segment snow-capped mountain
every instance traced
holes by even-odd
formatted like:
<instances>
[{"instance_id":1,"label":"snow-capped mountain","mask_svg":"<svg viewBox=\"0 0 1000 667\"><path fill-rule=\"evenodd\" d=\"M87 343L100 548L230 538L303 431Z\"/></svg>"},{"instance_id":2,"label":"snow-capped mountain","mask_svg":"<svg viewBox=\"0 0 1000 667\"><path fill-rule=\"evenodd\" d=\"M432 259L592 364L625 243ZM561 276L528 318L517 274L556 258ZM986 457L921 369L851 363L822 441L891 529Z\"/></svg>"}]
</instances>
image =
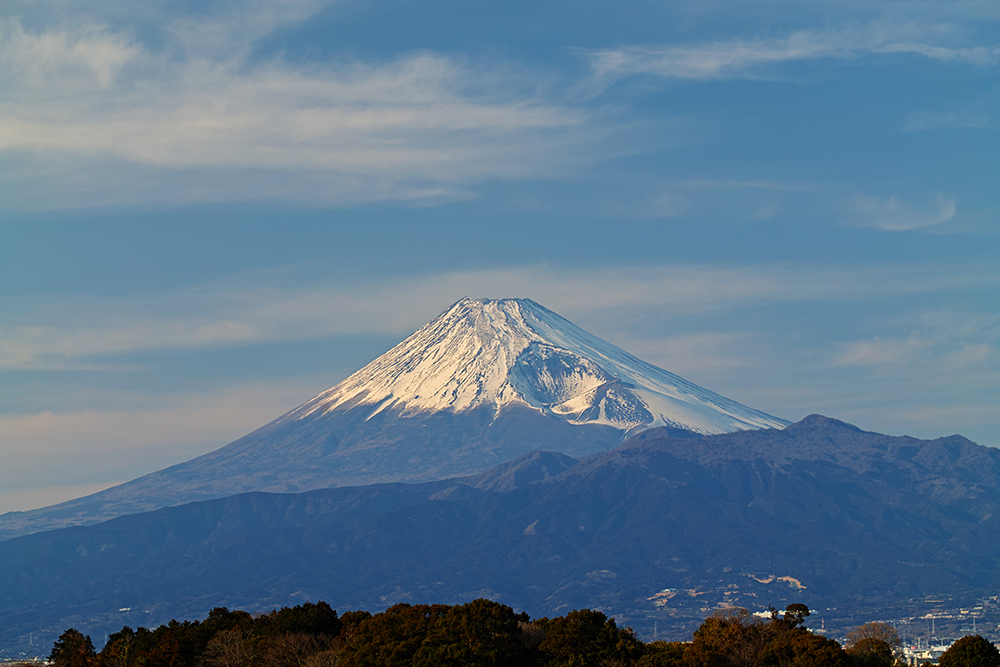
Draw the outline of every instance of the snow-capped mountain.
<instances>
[{"instance_id":1,"label":"snow-capped mountain","mask_svg":"<svg viewBox=\"0 0 1000 667\"><path fill-rule=\"evenodd\" d=\"M213 452L86 497L42 509L0 515L0 539L51 528L91 523L125 514L252 491L295 492L326 487L405 481L423 481L477 473L535 450L558 451L574 457L616 447L626 435L659 425L705 435L752 429L785 427L788 422L742 405L649 364L592 335L528 299L463 299L385 354L329 390L248 435Z\"/></svg>"},{"instance_id":2,"label":"snow-capped mountain","mask_svg":"<svg viewBox=\"0 0 1000 667\"><path fill-rule=\"evenodd\" d=\"M336 386L289 413L283 420L301 419L315 413L327 414L345 405L372 405L372 416L389 409L404 417L445 410L463 411L486 406L499 414L502 408L516 403L575 424L604 424L626 432L656 426L670 426L708 435L757 428L782 428L789 422L737 403L639 359L577 327L569 321L529 299L463 299L381 357Z\"/></svg>"}]
</instances>

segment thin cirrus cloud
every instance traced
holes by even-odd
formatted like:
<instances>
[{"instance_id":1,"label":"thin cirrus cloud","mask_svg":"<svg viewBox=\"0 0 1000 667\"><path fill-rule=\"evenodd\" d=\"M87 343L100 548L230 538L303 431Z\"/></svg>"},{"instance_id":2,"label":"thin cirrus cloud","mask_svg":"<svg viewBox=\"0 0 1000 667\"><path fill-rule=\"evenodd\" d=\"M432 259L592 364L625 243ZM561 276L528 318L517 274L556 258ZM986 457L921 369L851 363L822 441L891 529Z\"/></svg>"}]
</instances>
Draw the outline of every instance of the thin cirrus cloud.
<instances>
[{"instance_id":1,"label":"thin cirrus cloud","mask_svg":"<svg viewBox=\"0 0 1000 667\"><path fill-rule=\"evenodd\" d=\"M930 341L914 335L903 339L879 338L855 342L849 345L835 358L834 364L840 366L873 366L885 364L906 364L917 354L931 345Z\"/></svg>"},{"instance_id":2,"label":"thin cirrus cloud","mask_svg":"<svg viewBox=\"0 0 1000 667\"><path fill-rule=\"evenodd\" d=\"M942 310L918 314L907 323L910 330L905 336L874 337L839 345L832 362L832 366L881 368L894 367L895 373L905 366L925 384L953 380L962 385L965 390L994 388L1000 361L997 345L1000 341L1000 318L992 314Z\"/></svg>"},{"instance_id":3,"label":"thin cirrus cloud","mask_svg":"<svg viewBox=\"0 0 1000 667\"><path fill-rule=\"evenodd\" d=\"M951 48L925 42L941 31L915 26L899 26L889 27L876 25L859 29L803 30L782 37L754 39L741 39L680 45L629 46L612 49L594 49L586 51L595 79L609 81L626 76L645 74L666 78L712 81L721 80L766 78L770 67L781 64L823 59L852 59L874 54L913 54L941 61L991 67L1000 61L1000 45Z\"/></svg>"},{"instance_id":4,"label":"thin cirrus cloud","mask_svg":"<svg viewBox=\"0 0 1000 667\"><path fill-rule=\"evenodd\" d=\"M464 185L488 179L513 179L562 173L604 156L628 150L620 140L613 147L606 132L588 113L523 90L524 80L494 68L463 63L432 53L414 53L381 63L341 62L301 66L274 59L254 63L245 52L216 54L201 45L214 43L204 33L228 35L225 22L197 32L188 23L174 27L186 48L183 54L155 52L123 33L99 26L31 32L15 20L0 25L0 171L19 187L8 187L4 200L34 198L36 206L74 205L76 194L113 200L143 198L141 179L168 178L168 188L158 179L158 191L169 190L175 199L282 197L317 201L352 201L462 197ZM196 185L207 173L222 181L200 192ZM272 25L264 18L248 32L262 34Z\"/></svg>"},{"instance_id":5,"label":"thin cirrus cloud","mask_svg":"<svg viewBox=\"0 0 1000 667\"><path fill-rule=\"evenodd\" d=\"M885 231L900 232L929 228L949 221L956 217L957 210L957 200L951 197L939 196L923 204L916 204L902 201L894 195L882 200L875 197L857 196L850 201L853 214L852 222L857 226L877 228Z\"/></svg>"},{"instance_id":6,"label":"thin cirrus cloud","mask_svg":"<svg viewBox=\"0 0 1000 667\"><path fill-rule=\"evenodd\" d=\"M803 302L859 302L903 295L989 287L1000 283L994 266L931 267L927 266L829 267L774 264L739 267L709 265L618 267L583 271L537 266L410 276L363 287L279 288L251 284L206 286L197 290L172 293L138 303L127 300L92 303L79 300L41 304L5 304L6 309L19 324L0 328L0 369L51 369L91 367L95 360L134 352L310 339L343 334L408 334L463 296L529 297L587 328L614 332L625 315L668 310L676 315L732 311L754 305Z\"/></svg>"}]
</instances>

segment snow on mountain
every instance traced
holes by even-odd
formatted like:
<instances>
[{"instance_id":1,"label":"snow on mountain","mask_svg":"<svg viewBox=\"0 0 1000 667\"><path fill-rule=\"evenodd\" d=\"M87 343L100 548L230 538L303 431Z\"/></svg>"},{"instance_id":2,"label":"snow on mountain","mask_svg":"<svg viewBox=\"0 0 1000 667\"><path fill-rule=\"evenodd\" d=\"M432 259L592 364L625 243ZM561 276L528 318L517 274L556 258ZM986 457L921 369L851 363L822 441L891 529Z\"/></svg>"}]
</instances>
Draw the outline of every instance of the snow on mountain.
<instances>
[{"instance_id":1,"label":"snow on mountain","mask_svg":"<svg viewBox=\"0 0 1000 667\"><path fill-rule=\"evenodd\" d=\"M486 300L463 299L385 354L328 391L232 443L198 457L89 496L45 508L0 515L0 539L68 525L82 525L132 513L253 491L292 492L335 486L424 481L472 475L539 449L577 457L617 447L627 434L660 425L706 434L785 426L787 422L739 404L649 364L588 333L536 303L525 299Z\"/></svg>"},{"instance_id":2,"label":"snow on mountain","mask_svg":"<svg viewBox=\"0 0 1000 667\"><path fill-rule=\"evenodd\" d=\"M496 411L511 404L521 404L576 424L603 424L628 432L656 426L670 426L708 435L757 428L783 428L788 422L745 406L689 382L679 376L642 361L619 348L584 331L561 316L528 299L463 299L385 354L334 387L285 416L286 420L300 419L315 413L325 414L345 405L371 405L371 417L390 408L405 416L445 410L462 411L488 406Z\"/></svg>"}]
</instances>

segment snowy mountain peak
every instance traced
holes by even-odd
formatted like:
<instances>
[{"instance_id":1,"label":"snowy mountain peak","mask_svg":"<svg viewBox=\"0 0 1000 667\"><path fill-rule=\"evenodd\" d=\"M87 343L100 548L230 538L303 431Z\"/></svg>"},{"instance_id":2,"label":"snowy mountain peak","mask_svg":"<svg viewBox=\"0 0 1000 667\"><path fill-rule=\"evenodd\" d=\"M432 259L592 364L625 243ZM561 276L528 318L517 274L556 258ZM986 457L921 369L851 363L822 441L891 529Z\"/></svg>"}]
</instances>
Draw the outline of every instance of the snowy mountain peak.
<instances>
[{"instance_id":1,"label":"snowy mountain peak","mask_svg":"<svg viewBox=\"0 0 1000 667\"><path fill-rule=\"evenodd\" d=\"M325 414L343 406L371 405L371 417L388 408L402 415L449 410L459 412L485 406L498 412L510 404L524 405L575 424L605 424L627 432L664 424L707 434L757 428L782 428L788 422L741 405L643 361L586 332L559 315L528 299L462 299L415 333L347 379L285 416L295 420L316 413Z\"/></svg>"}]
</instances>

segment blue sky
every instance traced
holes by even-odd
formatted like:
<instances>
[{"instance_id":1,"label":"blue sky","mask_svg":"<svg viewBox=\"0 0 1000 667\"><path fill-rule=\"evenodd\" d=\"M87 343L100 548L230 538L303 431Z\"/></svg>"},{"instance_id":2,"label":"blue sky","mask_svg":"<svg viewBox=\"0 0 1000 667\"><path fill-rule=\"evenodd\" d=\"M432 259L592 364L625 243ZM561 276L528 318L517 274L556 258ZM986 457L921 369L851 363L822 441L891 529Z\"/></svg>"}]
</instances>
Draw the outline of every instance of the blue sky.
<instances>
[{"instance_id":1,"label":"blue sky","mask_svg":"<svg viewBox=\"0 0 1000 667\"><path fill-rule=\"evenodd\" d=\"M982 444L1000 446L1000 9L995 2L559 2L250 0L246 2L7 0L0 9L0 511L41 506L120 482L226 444L336 383L463 296L529 297L639 356L741 402L793 420L816 411L882 432L931 437L960 433Z\"/></svg>"}]
</instances>

